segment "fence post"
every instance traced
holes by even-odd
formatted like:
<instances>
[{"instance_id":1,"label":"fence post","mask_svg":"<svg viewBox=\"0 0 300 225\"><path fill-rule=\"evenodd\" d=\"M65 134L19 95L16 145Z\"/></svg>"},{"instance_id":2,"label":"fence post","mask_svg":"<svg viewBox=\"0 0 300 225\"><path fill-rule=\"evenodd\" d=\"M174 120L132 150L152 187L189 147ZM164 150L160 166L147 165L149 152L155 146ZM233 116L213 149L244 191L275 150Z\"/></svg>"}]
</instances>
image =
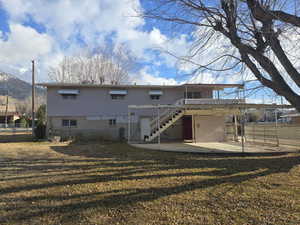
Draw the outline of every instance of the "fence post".
<instances>
[{"instance_id":1,"label":"fence post","mask_svg":"<svg viewBox=\"0 0 300 225\"><path fill-rule=\"evenodd\" d=\"M264 131L264 146L266 143L266 134L265 123L265 121L263 125Z\"/></svg>"},{"instance_id":2,"label":"fence post","mask_svg":"<svg viewBox=\"0 0 300 225\"><path fill-rule=\"evenodd\" d=\"M234 115L234 141L237 142L238 142L238 130L237 121L237 117L235 113Z\"/></svg>"},{"instance_id":3,"label":"fence post","mask_svg":"<svg viewBox=\"0 0 300 225\"><path fill-rule=\"evenodd\" d=\"M252 127L252 135L253 143L255 143L255 125L253 122Z\"/></svg>"},{"instance_id":4,"label":"fence post","mask_svg":"<svg viewBox=\"0 0 300 225\"><path fill-rule=\"evenodd\" d=\"M276 139L277 145L275 146L279 147L279 143L278 130L278 118L277 109L275 109L275 127Z\"/></svg>"}]
</instances>

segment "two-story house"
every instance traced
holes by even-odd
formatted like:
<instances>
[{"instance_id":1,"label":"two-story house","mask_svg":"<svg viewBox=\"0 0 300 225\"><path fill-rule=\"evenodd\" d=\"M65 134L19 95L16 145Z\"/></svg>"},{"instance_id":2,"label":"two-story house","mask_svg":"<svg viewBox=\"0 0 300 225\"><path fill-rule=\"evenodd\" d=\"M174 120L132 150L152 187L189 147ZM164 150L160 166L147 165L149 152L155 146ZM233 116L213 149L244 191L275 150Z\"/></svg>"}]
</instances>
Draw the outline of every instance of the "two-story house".
<instances>
[{"instance_id":1,"label":"two-story house","mask_svg":"<svg viewBox=\"0 0 300 225\"><path fill-rule=\"evenodd\" d=\"M239 104L244 102L243 99L219 99L218 92L227 88L236 88L240 89L244 86L235 84L194 84L172 85L105 85L83 84L47 83L42 85L47 87L47 127L49 135L72 136L77 135L99 137L107 139L128 139L128 141L149 142L157 140L193 140L198 142L205 141L224 141L224 136L225 116L236 112Z\"/></svg>"}]
</instances>

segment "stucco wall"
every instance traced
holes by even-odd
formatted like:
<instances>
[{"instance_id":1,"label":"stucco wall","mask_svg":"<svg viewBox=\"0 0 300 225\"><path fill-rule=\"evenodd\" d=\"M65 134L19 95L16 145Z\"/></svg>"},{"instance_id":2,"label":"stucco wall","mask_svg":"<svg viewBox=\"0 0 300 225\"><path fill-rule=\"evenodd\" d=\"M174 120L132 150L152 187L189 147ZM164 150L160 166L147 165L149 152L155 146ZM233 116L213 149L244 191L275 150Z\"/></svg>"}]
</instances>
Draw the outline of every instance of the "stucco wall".
<instances>
[{"instance_id":1,"label":"stucco wall","mask_svg":"<svg viewBox=\"0 0 300 225\"><path fill-rule=\"evenodd\" d=\"M118 140L120 133L120 128L124 128L124 137L127 138L127 123L119 122L115 125L109 125L109 120L87 120L86 117L48 117L48 125L49 135L54 136L56 135L61 136L78 136L78 135L91 138L99 138L113 140ZM62 126L62 120L64 119L77 120L77 126L68 128ZM136 125L133 123L132 126L132 131Z\"/></svg>"},{"instance_id":2,"label":"stucco wall","mask_svg":"<svg viewBox=\"0 0 300 225\"><path fill-rule=\"evenodd\" d=\"M123 100L112 100L109 91L115 89L111 88L73 88L80 90L80 92L76 99L63 99L61 95L56 92L61 89L66 89L64 88L59 88L49 87L47 93L47 112L48 116L99 116L97 115L105 116L114 116L127 115L128 105L139 105L162 104L174 104L179 99L184 98L184 88L168 88L162 89L163 94L159 100L151 100L149 94L150 88L135 88L127 89L128 93ZM212 97L212 89L197 89L201 91L204 98L208 98ZM140 114L142 112L136 112Z\"/></svg>"},{"instance_id":3,"label":"stucco wall","mask_svg":"<svg viewBox=\"0 0 300 225\"><path fill-rule=\"evenodd\" d=\"M128 125L127 121L122 118L120 119L116 118L117 120L116 125L111 126L108 119L98 120L89 120L85 117L48 117L48 129L50 136L61 136L66 137L79 135L88 138L98 138L112 140L120 140L120 128L123 128L125 137L127 140ZM161 140L178 140L182 138L182 124L181 120L179 120L161 134ZM131 122L131 133L130 137L131 141L140 141L140 125L137 119L133 119ZM62 126L62 119L77 120L77 126L68 128Z\"/></svg>"},{"instance_id":4,"label":"stucco wall","mask_svg":"<svg viewBox=\"0 0 300 225\"><path fill-rule=\"evenodd\" d=\"M195 136L196 142L220 142L225 141L225 117L223 116L202 116L196 115L194 116L195 124Z\"/></svg>"}]
</instances>

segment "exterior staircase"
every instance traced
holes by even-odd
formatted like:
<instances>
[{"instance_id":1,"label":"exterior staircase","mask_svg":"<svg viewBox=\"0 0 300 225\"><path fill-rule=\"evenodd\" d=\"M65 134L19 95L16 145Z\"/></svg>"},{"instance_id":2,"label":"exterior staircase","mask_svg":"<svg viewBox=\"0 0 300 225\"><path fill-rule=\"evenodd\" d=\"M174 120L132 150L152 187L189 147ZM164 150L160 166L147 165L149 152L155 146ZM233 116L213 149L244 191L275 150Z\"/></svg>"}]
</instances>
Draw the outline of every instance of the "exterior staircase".
<instances>
[{"instance_id":1,"label":"exterior staircase","mask_svg":"<svg viewBox=\"0 0 300 225\"><path fill-rule=\"evenodd\" d=\"M150 135L145 137L145 141L147 142L151 142L152 141L168 128L172 125L185 114L185 110L182 108L176 108L169 111L167 111L160 115L160 117L158 118L153 119L150 123L151 128L151 132Z\"/></svg>"}]
</instances>

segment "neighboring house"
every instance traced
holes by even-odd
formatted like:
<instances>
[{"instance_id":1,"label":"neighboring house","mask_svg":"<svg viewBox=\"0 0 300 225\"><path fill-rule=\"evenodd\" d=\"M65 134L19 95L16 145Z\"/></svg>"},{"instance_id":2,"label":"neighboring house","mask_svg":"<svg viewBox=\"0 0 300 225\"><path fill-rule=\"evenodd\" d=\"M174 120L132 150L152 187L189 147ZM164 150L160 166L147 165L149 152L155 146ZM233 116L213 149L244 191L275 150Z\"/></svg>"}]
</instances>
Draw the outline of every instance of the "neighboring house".
<instances>
[{"instance_id":1,"label":"neighboring house","mask_svg":"<svg viewBox=\"0 0 300 225\"><path fill-rule=\"evenodd\" d=\"M192 140L198 142L221 141L225 141L225 117L231 115L239 113L241 105L245 105L244 99L218 99L218 92L227 88L242 89L243 85L233 84L188 84L168 86L158 85L100 85L78 84L48 83L39 85L47 87L47 127L49 135L59 135L64 136L73 135L77 135L101 137L107 139L121 139L126 138L130 141L143 141L150 142L158 139L165 140Z\"/></svg>"},{"instance_id":2,"label":"neighboring house","mask_svg":"<svg viewBox=\"0 0 300 225\"><path fill-rule=\"evenodd\" d=\"M300 126L300 113L291 113L293 114L289 114L281 116L282 119L286 120L290 123L295 124L299 124Z\"/></svg>"},{"instance_id":3,"label":"neighboring house","mask_svg":"<svg viewBox=\"0 0 300 225\"><path fill-rule=\"evenodd\" d=\"M20 118L18 113L16 112L10 112L10 111L6 113L5 111L0 111L0 125L3 126L6 122L7 120L7 123L12 123L18 119Z\"/></svg>"}]
</instances>

